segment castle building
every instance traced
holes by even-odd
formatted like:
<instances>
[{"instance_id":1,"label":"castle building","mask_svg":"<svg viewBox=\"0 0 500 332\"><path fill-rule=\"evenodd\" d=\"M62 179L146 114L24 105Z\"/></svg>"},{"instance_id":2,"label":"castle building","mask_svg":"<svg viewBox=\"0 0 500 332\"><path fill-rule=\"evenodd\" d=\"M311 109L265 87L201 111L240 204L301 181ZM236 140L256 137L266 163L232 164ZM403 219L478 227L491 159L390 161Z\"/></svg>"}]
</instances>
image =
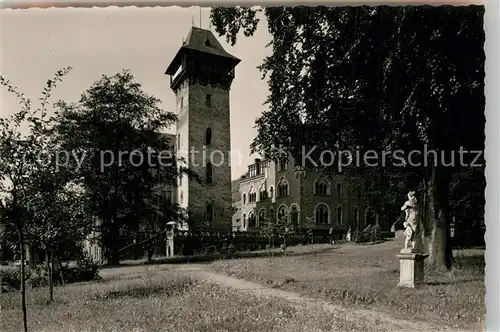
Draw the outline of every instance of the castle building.
<instances>
[{"instance_id":1,"label":"castle building","mask_svg":"<svg viewBox=\"0 0 500 332\"><path fill-rule=\"evenodd\" d=\"M248 172L235 182L238 188L238 194L234 194L235 200L234 205L239 207L233 218L233 229L244 231L258 231L268 221L276 221L286 219L291 227L302 228L307 228L320 231L333 231L337 233L345 233L349 228L362 230L368 225L378 224L378 216L369 206L348 175L336 172L332 174L327 174L320 171L306 171L298 165L293 158L286 158L278 162L268 159L257 159L248 168Z\"/></svg>"},{"instance_id":2,"label":"castle building","mask_svg":"<svg viewBox=\"0 0 500 332\"><path fill-rule=\"evenodd\" d=\"M232 181L232 199L233 213L234 211L232 218L232 230L235 231L241 231L242 229L241 219L242 213L241 214L242 203L240 191L240 186L241 178Z\"/></svg>"},{"instance_id":3,"label":"castle building","mask_svg":"<svg viewBox=\"0 0 500 332\"><path fill-rule=\"evenodd\" d=\"M176 133L176 156L186 161L184 165L179 163L179 167L187 167L201 177L200 181L188 179L187 175L180 177L177 192L179 204L188 211L189 223L197 229L231 230L232 202L230 152L231 145L230 134L230 108L229 91L235 75L235 68L240 60L224 50L211 31L193 27L165 72L170 76L170 86L176 97L176 110L178 118Z\"/></svg>"}]
</instances>

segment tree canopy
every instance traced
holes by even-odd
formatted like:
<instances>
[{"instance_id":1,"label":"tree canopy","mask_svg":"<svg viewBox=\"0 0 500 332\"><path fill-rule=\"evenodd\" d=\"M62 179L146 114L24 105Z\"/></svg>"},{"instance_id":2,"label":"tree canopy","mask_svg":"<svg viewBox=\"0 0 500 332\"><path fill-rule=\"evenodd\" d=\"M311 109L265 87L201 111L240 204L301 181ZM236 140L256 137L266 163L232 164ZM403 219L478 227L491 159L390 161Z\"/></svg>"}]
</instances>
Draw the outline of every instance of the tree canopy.
<instances>
[{"instance_id":1,"label":"tree canopy","mask_svg":"<svg viewBox=\"0 0 500 332\"><path fill-rule=\"evenodd\" d=\"M450 6L362 7L296 7L242 8L213 8L211 16L216 31L232 44L236 43L239 31L250 37L257 29L260 21L258 12L263 11L271 38L272 54L265 59L260 68L270 88L270 93L266 102L269 107L256 121L257 134L251 146L252 150L272 156L276 146L284 146L293 156L300 156L303 145L314 146L319 150L343 149L378 152L378 167L367 167L374 176L386 177L402 174L412 174L426 183L422 188L427 213L425 226L427 235L431 237L430 262L451 267L448 227L450 214L448 198L453 171L464 167L457 160L452 165L444 166L439 154L444 150L447 164L451 154L461 150L484 151L484 56L483 6L454 7ZM389 155L385 165L381 165L380 154L384 151L404 150L406 161L395 165L396 157ZM425 149L438 151L438 161L425 163ZM422 152L412 158L413 165L408 164L408 154L412 151ZM472 162L476 154L465 155L464 165Z\"/></svg>"},{"instance_id":2,"label":"tree canopy","mask_svg":"<svg viewBox=\"0 0 500 332\"><path fill-rule=\"evenodd\" d=\"M164 185L174 185L179 175L174 156L159 153L167 150L173 145L162 131L175 123L176 119L175 114L163 110L158 99L145 93L128 70L110 77L104 75L87 90L82 95L78 103L70 104L62 101L57 104L56 127L57 135L63 149L80 158L71 158L76 177L83 186L91 204L92 211L99 219L105 253L110 262L118 264L120 247L126 244L122 240L125 231L138 231L141 226L150 222L149 218L156 213L166 213L170 219L179 219L182 215L175 205L170 204L168 209L160 209L157 196L166 194L158 190L160 182ZM76 159L84 161L78 164Z\"/></svg>"}]
</instances>

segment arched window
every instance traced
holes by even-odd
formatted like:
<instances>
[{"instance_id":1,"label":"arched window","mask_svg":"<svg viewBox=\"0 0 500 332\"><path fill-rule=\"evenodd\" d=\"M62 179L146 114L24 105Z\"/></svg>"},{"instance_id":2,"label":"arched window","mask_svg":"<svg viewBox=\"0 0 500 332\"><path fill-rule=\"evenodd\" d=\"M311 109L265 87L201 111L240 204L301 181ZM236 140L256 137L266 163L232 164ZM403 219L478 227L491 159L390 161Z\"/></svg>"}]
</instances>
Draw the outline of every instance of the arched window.
<instances>
[{"instance_id":1,"label":"arched window","mask_svg":"<svg viewBox=\"0 0 500 332\"><path fill-rule=\"evenodd\" d=\"M341 184L337 184L336 189L337 187L337 197L342 197L343 195L342 185Z\"/></svg>"},{"instance_id":2,"label":"arched window","mask_svg":"<svg viewBox=\"0 0 500 332\"><path fill-rule=\"evenodd\" d=\"M265 209L262 209L259 213L258 222L260 226L264 225L266 221L266 213Z\"/></svg>"},{"instance_id":3,"label":"arched window","mask_svg":"<svg viewBox=\"0 0 500 332\"><path fill-rule=\"evenodd\" d=\"M337 223L339 226L343 225L343 215L342 208L343 207L339 206L337 208Z\"/></svg>"},{"instance_id":4,"label":"arched window","mask_svg":"<svg viewBox=\"0 0 500 332\"><path fill-rule=\"evenodd\" d=\"M243 204L246 204L246 195L247 194L243 193Z\"/></svg>"},{"instance_id":5,"label":"arched window","mask_svg":"<svg viewBox=\"0 0 500 332\"><path fill-rule=\"evenodd\" d=\"M214 217L213 208L211 204L208 204L206 208L206 220L207 224L211 224L213 221Z\"/></svg>"},{"instance_id":6,"label":"arched window","mask_svg":"<svg viewBox=\"0 0 500 332\"><path fill-rule=\"evenodd\" d=\"M279 222L281 222L286 221L287 217L287 210L286 206L282 206L278 209L278 213L277 217Z\"/></svg>"},{"instance_id":7,"label":"arched window","mask_svg":"<svg viewBox=\"0 0 500 332\"><path fill-rule=\"evenodd\" d=\"M248 202L251 203L256 202L256 193L253 187L251 187L248 194Z\"/></svg>"},{"instance_id":8,"label":"arched window","mask_svg":"<svg viewBox=\"0 0 500 332\"><path fill-rule=\"evenodd\" d=\"M207 145L211 145L212 136L212 132L210 128L207 128L206 131L206 140L205 144Z\"/></svg>"},{"instance_id":9,"label":"arched window","mask_svg":"<svg viewBox=\"0 0 500 332\"><path fill-rule=\"evenodd\" d=\"M246 229L247 220L246 218L246 214L243 214L243 221L242 228L245 229Z\"/></svg>"},{"instance_id":10,"label":"arched window","mask_svg":"<svg viewBox=\"0 0 500 332\"><path fill-rule=\"evenodd\" d=\"M262 201L267 199L268 197L267 191L265 185L263 184L260 189L259 194L259 200Z\"/></svg>"},{"instance_id":11,"label":"arched window","mask_svg":"<svg viewBox=\"0 0 500 332\"><path fill-rule=\"evenodd\" d=\"M248 216L248 227L251 228L256 228L256 218L254 213L252 212L250 212Z\"/></svg>"},{"instance_id":12,"label":"arched window","mask_svg":"<svg viewBox=\"0 0 500 332\"><path fill-rule=\"evenodd\" d=\"M274 192L274 188L272 185L269 190L270 196L272 198L273 198Z\"/></svg>"},{"instance_id":13,"label":"arched window","mask_svg":"<svg viewBox=\"0 0 500 332\"><path fill-rule=\"evenodd\" d=\"M213 178L213 167L211 163L209 161L206 165L206 183L208 184L212 184Z\"/></svg>"},{"instance_id":14,"label":"arched window","mask_svg":"<svg viewBox=\"0 0 500 332\"><path fill-rule=\"evenodd\" d=\"M328 207L324 204L321 204L316 207L315 218L315 222L318 224L328 224L329 222L329 211Z\"/></svg>"},{"instance_id":15,"label":"arched window","mask_svg":"<svg viewBox=\"0 0 500 332\"><path fill-rule=\"evenodd\" d=\"M271 222L272 221L274 220L274 222L276 217L275 214L274 209L272 208L269 209L268 218Z\"/></svg>"},{"instance_id":16,"label":"arched window","mask_svg":"<svg viewBox=\"0 0 500 332\"><path fill-rule=\"evenodd\" d=\"M283 178L282 178L279 183L278 186L278 193L277 197L281 197L288 196L289 194L289 189L288 182Z\"/></svg>"},{"instance_id":17,"label":"arched window","mask_svg":"<svg viewBox=\"0 0 500 332\"><path fill-rule=\"evenodd\" d=\"M318 179L315 183L314 187L314 191L315 195L323 196L327 196L330 195L330 186L329 182L325 179Z\"/></svg>"},{"instance_id":18,"label":"arched window","mask_svg":"<svg viewBox=\"0 0 500 332\"><path fill-rule=\"evenodd\" d=\"M298 225L299 221L299 215L298 210L296 205L293 205L290 210L290 220L293 225Z\"/></svg>"},{"instance_id":19,"label":"arched window","mask_svg":"<svg viewBox=\"0 0 500 332\"><path fill-rule=\"evenodd\" d=\"M279 164L279 171L282 172L287 170L288 166L288 160L285 156L284 158L280 159Z\"/></svg>"}]
</instances>

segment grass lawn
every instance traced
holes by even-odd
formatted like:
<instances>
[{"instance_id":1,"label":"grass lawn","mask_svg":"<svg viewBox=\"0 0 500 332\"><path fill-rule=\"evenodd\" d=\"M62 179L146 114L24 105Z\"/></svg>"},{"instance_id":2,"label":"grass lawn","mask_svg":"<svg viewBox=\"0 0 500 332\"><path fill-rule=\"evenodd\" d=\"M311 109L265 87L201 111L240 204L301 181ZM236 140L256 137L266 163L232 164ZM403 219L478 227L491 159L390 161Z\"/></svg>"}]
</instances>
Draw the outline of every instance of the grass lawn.
<instances>
[{"instance_id":1,"label":"grass lawn","mask_svg":"<svg viewBox=\"0 0 500 332\"><path fill-rule=\"evenodd\" d=\"M423 320L458 329L484 330L485 304L484 268L484 250L464 250L455 252L456 265L453 275L441 274L426 270L426 284L418 289L396 288L399 280L399 262L396 255L402 247L401 239L374 245L361 245L347 244L332 252L313 254L307 256L248 259L215 262L212 266L214 270L227 275L258 282L262 284L328 299L335 303L360 308L375 309L389 313L399 318Z\"/></svg>"},{"instance_id":2,"label":"grass lawn","mask_svg":"<svg viewBox=\"0 0 500 332\"><path fill-rule=\"evenodd\" d=\"M171 266L144 266L109 269L104 273L102 281L68 285L55 288L55 303L46 304L47 289L29 290L28 295L28 327L30 331L42 332L137 331L213 332L226 331L254 331L258 332L285 331L289 332L318 331L390 331L383 327L374 326L362 321L351 322L330 313L326 313L317 308L297 308L275 298L258 298L233 290L221 288L207 282L197 282L175 272ZM0 331L22 331L19 293L8 293L0 295Z\"/></svg>"}]
</instances>

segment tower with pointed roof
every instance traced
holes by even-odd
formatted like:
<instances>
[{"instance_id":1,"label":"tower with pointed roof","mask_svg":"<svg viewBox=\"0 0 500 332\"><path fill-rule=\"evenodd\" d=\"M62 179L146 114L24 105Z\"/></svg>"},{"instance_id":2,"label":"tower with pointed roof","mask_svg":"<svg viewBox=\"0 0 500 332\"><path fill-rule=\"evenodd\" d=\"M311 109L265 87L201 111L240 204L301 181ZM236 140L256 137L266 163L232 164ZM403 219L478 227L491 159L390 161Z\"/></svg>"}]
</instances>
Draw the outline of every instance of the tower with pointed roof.
<instances>
[{"instance_id":1,"label":"tower with pointed roof","mask_svg":"<svg viewBox=\"0 0 500 332\"><path fill-rule=\"evenodd\" d=\"M200 177L201 182L184 176L179 180L178 191L178 202L182 207L187 208L191 226L198 229L231 230L232 203L230 153L231 146L230 133L230 104L229 94L236 67L240 60L227 52L209 30L193 27L165 72L170 78L170 85L176 96L176 108L178 117L177 132L177 155L185 160L185 165L197 173Z\"/></svg>"}]
</instances>

